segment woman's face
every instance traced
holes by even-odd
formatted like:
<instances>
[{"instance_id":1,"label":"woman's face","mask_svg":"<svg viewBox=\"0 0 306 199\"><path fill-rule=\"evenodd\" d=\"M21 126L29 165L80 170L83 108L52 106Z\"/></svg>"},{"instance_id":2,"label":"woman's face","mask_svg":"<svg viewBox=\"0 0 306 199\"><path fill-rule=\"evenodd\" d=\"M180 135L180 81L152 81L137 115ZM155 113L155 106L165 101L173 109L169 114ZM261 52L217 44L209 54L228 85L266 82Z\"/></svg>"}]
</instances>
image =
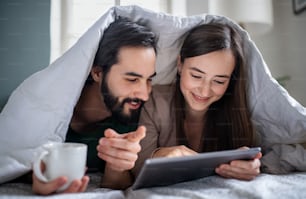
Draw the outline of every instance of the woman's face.
<instances>
[{"instance_id":1,"label":"woman's face","mask_svg":"<svg viewBox=\"0 0 306 199\"><path fill-rule=\"evenodd\" d=\"M230 49L225 50L215 51L210 53L194 57L186 58L184 63L178 63L178 70L181 76L180 81L180 88L183 95L185 99L187 107L190 111L196 111L205 112L212 103L220 99L224 94L229 84L231 75L234 69L235 65L235 59Z\"/></svg>"}]
</instances>

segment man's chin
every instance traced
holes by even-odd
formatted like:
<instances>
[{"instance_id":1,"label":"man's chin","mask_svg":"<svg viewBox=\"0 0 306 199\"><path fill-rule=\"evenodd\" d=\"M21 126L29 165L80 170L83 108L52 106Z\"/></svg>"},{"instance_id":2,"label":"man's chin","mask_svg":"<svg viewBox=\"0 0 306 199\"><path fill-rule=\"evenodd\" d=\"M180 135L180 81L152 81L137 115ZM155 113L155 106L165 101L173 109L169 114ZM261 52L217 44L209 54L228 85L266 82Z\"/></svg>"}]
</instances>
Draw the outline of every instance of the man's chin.
<instances>
[{"instance_id":1,"label":"man's chin","mask_svg":"<svg viewBox=\"0 0 306 199\"><path fill-rule=\"evenodd\" d=\"M135 112L132 112L128 114L114 114L114 116L120 123L128 125L135 124L137 124L139 119L139 111Z\"/></svg>"}]
</instances>

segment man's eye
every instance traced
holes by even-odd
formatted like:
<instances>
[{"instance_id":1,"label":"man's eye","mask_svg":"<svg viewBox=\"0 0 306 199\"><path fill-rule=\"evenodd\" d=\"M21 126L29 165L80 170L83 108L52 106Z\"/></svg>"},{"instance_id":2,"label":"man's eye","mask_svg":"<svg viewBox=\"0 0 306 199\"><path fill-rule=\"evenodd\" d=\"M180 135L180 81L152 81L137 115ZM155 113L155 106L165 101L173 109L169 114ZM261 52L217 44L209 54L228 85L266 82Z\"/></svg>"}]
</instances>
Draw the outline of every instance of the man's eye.
<instances>
[{"instance_id":1,"label":"man's eye","mask_svg":"<svg viewBox=\"0 0 306 199\"><path fill-rule=\"evenodd\" d=\"M138 80L135 78L131 79L126 79L127 81L132 82L136 82Z\"/></svg>"}]
</instances>

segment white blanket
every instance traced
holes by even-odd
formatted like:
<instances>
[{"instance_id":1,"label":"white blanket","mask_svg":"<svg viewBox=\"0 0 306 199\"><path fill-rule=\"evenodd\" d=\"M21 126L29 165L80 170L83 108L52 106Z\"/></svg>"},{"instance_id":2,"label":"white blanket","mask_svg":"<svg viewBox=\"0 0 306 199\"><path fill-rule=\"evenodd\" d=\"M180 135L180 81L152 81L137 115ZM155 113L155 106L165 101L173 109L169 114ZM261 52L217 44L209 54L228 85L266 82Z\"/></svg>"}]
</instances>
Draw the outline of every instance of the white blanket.
<instances>
[{"instance_id":1,"label":"white blanket","mask_svg":"<svg viewBox=\"0 0 306 199\"><path fill-rule=\"evenodd\" d=\"M267 170L276 173L282 173L294 170L306 171L306 153L301 144L306 142L306 109L290 96L272 77L260 53L246 32L229 19L223 17L208 15L202 15L187 17L180 17L154 12L134 6L114 7L107 12L81 37L77 43L62 56L46 68L34 74L25 80L11 95L0 116L0 183L13 179L25 173L31 169L31 164L42 144L53 141L63 143L73 110L78 99L85 80L88 76L99 41L103 34L104 29L118 16L125 16L134 21L143 21L159 36L156 75L155 82L168 83L173 79L176 73L175 66L177 56L186 32L196 25L216 21L229 24L238 29L242 35L249 68L250 79L249 96L253 120L259 133L262 137L262 144L265 154L262 160Z\"/></svg>"}]
</instances>

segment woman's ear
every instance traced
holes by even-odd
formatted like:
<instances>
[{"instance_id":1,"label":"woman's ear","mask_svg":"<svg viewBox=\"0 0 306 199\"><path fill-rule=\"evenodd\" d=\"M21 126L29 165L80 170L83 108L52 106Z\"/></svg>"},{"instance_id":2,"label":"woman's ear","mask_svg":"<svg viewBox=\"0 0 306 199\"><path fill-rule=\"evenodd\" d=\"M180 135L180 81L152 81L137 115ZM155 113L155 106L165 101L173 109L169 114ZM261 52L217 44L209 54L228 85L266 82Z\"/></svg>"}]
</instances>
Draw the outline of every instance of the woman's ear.
<instances>
[{"instance_id":1,"label":"woman's ear","mask_svg":"<svg viewBox=\"0 0 306 199\"><path fill-rule=\"evenodd\" d=\"M101 82L102 80L102 68L98 66L93 66L90 73L91 73L92 79L96 82Z\"/></svg>"}]
</instances>

